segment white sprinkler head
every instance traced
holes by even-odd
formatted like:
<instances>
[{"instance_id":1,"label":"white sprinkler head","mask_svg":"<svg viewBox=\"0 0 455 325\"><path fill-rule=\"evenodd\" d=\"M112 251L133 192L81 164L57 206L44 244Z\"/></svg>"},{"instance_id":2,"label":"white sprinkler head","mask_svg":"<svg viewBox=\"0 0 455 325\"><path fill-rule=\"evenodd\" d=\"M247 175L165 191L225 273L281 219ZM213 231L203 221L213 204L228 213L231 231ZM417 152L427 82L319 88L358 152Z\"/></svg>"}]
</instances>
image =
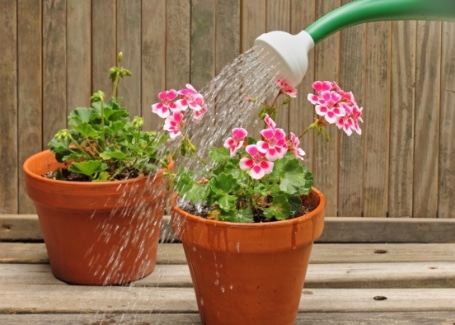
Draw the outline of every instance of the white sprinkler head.
<instances>
[{"instance_id":1,"label":"white sprinkler head","mask_svg":"<svg viewBox=\"0 0 455 325\"><path fill-rule=\"evenodd\" d=\"M308 68L308 53L314 46L314 40L308 32L303 31L298 34L294 35L281 31L273 31L260 35L255 41L255 46L263 50L260 56L266 66L272 66L272 73L276 73L277 76L284 79L292 86L297 86L302 80Z\"/></svg>"}]
</instances>

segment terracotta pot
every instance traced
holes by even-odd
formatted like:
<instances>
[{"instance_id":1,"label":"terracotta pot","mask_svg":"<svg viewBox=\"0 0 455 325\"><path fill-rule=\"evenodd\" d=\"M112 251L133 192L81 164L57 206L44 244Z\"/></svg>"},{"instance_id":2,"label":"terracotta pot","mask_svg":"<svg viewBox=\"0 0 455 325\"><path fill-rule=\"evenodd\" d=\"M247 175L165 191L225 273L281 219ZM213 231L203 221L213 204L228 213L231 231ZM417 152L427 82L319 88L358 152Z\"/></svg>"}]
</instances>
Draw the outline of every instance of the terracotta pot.
<instances>
[{"instance_id":1,"label":"terracotta pot","mask_svg":"<svg viewBox=\"0 0 455 325\"><path fill-rule=\"evenodd\" d=\"M23 166L27 194L34 202L53 273L56 277L68 283L92 285L124 284L146 276L154 270L161 222L163 216L166 191L162 171L151 177L141 177L129 180L106 182L73 182L48 179L42 175L61 166L54 158L54 154L47 150L34 155L27 159Z\"/></svg>"},{"instance_id":2,"label":"terracotta pot","mask_svg":"<svg viewBox=\"0 0 455 325\"><path fill-rule=\"evenodd\" d=\"M292 219L278 222L246 224L213 221L189 214L176 206L176 195L173 196L172 226L175 233L181 239L190 270L202 323L219 325L226 324L245 325L258 324L283 325L295 323L298 308L313 242L320 236L323 230L325 209L325 196L314 188L310 197L317 204L317 208L308 214Z\"/></svg>"}]
</instances>

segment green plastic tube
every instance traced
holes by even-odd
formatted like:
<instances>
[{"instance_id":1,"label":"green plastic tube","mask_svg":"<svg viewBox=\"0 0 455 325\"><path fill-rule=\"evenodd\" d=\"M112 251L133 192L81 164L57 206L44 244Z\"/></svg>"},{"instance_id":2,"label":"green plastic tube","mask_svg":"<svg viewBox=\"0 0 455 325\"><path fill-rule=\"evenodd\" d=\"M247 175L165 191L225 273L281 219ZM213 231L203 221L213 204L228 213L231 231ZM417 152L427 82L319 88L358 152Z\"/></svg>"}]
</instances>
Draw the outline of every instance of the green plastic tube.
<instances>
[{"instance_id":1,"label":"green plastic tube","mask_svg":"<svg viewBox=\"0 0 455 325\"><path fill-rule=\"evenodd\" d=\"M403 20L427 20L450 21L455 21L455 0L356 0L340 7L330 12L313 23L304 30L311 35L315 43L317 43L333 33L347 27L362 23L376 21Z\"/></svg>"}]
</instances>

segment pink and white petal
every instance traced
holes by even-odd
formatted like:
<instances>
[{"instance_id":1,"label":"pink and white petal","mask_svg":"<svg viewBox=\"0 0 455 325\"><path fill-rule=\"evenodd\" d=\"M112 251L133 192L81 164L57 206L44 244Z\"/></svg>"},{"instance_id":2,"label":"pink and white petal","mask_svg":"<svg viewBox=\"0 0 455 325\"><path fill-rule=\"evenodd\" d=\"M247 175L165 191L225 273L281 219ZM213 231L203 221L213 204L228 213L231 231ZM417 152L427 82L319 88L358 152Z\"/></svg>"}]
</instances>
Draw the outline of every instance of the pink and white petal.
<instances>
[{"instance_id":1,"label":"pink and white petal","mask_svg":"<svg viewBox=\"0 0 455 325\"><path fill-rule=\"evenodd\" d=\"M157 103L152 105L152 112L158 115L158 116L162 118L166 118L171 115L170 114L168 107L162 103Z\"/></svg>"},{"instance_id":2,"label":"pink and white petal","mask_svg":"<svg viewBox=\"0 0 455 325\"><path fill-rule=\"evenodd\" d=\"M270 161L264 160L260 162L260 165L265 174L268 174L272 172L273 171L274 163Z\"/></svg>"},{"instance_id":3,"label":"pink and white petal","mask_svg":"<svg viewBox=\"0 0 455 325\"><path fill-rule=\"evenodd\" d=\"M249 175L254 179L260 179L265 176L265 172L264 171L261 167L260 165L254 165L250 170Z\"/></svg>"},{"instance_id":4,"label":"pink and white petal","mask_svg":"<svg viewBox=\"0 0 455 325\"><path fill-rule=\"evenodd\" d=\"M232 136L235 138L240 139L244 139L248 134L247 130L243 128L234 128L232 131Z\"/></svg>"},{"instance_id":5,"label":"pink and white petal","mask_svg":"<svg viewBox=\"0 0 455 325\"><path fill-rule=\"evenodd\" d=\"M239 162L239 167L243 170L247 170L251 169L254 165L254 161L250 158L241 158Z\"/></svg>"}]
</instances>

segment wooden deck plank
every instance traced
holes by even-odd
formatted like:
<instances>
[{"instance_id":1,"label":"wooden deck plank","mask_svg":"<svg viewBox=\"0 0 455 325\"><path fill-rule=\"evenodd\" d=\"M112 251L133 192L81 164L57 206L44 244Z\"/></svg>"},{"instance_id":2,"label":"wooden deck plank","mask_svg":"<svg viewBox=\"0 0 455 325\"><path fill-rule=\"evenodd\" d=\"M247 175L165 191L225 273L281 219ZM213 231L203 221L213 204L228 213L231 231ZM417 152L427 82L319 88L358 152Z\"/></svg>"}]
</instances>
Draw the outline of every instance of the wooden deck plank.
<instances>
[{"instance_id":1,"label":"wooden deck plank","mask_svg":"<svg viewBox=\"0 0 455 325\"><path fill-rule=\"evenodd\" d=\"M309 261L314 264L337 263L379 263L402 262L455 262L455 244L447 244L315 244ZM44 243L16 243L0 242L0 263L49 263ZM183 253L183 249L181 245L177 243L175 244L160 244L158 251L158 255L157 260L159 264L185 264L186 262Z\"/></svg>"},{"instance_id":2,"label":"wooden deck plank","mask_svg":"<svg viewBox=\"0 0 455 325\"><path fill-rule=\"evenodd\" d=\"M446 288L455 287L455 262L425 262L421 263L369 263L317 264L309 264L305 284L305 288L411 288ZM38 285L65 285L65 283L58 280L52 275L50 266L46 264L0 264L0 285L19 285L23 284ZM134 283L134 287L192 287L192 282L187 264L176 265L158 264L152 274Z\"/></svg>"},{"instance_id":3,"label":"wooden deck plank","mask_svg":"<svg viewBox=\"0 0 455 325\"><path fill-rule=\"evenodd\" d=\"M129 287L120 287L116 286L108 287L69 286L53 285L16 285L0 285L0 291L5 299L0 299L0 314L47 313L119 313L123 312L146 313L181 313L196 312L197 308L193 288ZM454 288L436 289L389 289L385 288L373 289L315 289L304 289L298 311L315 312L329 311L334 312L399 312L412 311L416 312L431 311L450 311L455 312L455 292ZM381 296L384 300L377 300Z\"/></svg>"},{"instance_id":4,"label":"wooden deck plank","mask_svg":"<svg viewBox=\"0 0 455 325\"><path fill-rule=\"evenodd\" d=\"M81 313L75 313L73 314L30 314L0 315L0 323L11 325L21 325L26 324L43 325L54 324L77 325L83 324L87 325L112 324L132 324L177 325L201 325L199 314L193 313L161 314L141 313L124 314L102 313L85 314ZM296 325L312 324L313 325L331 325L374 324L407 325L428 325L439 324L452 325L455 321L455 315L451 312L418 312L364 313L302 313L297 316Z\"/></svg>"},{"instance_id":5,"label":"wooden deck plank","mask_svg":"<svg viewBox=\"0 0 455 325\"><path fill-rule=\"evenodd\" d=\"M331 243L455 243L455 218L447 219L395 218L379 218L337 217L327 217L326 219L324 232L318 242ZM35 241L42 240L42 236L40 230L38 220L36 215L30 215L0 214L0 241ZM161 239L165 242L171 242L176 240L171 229L169 216L165 216L161 230Z\"/></svg>"}]
</instances>

